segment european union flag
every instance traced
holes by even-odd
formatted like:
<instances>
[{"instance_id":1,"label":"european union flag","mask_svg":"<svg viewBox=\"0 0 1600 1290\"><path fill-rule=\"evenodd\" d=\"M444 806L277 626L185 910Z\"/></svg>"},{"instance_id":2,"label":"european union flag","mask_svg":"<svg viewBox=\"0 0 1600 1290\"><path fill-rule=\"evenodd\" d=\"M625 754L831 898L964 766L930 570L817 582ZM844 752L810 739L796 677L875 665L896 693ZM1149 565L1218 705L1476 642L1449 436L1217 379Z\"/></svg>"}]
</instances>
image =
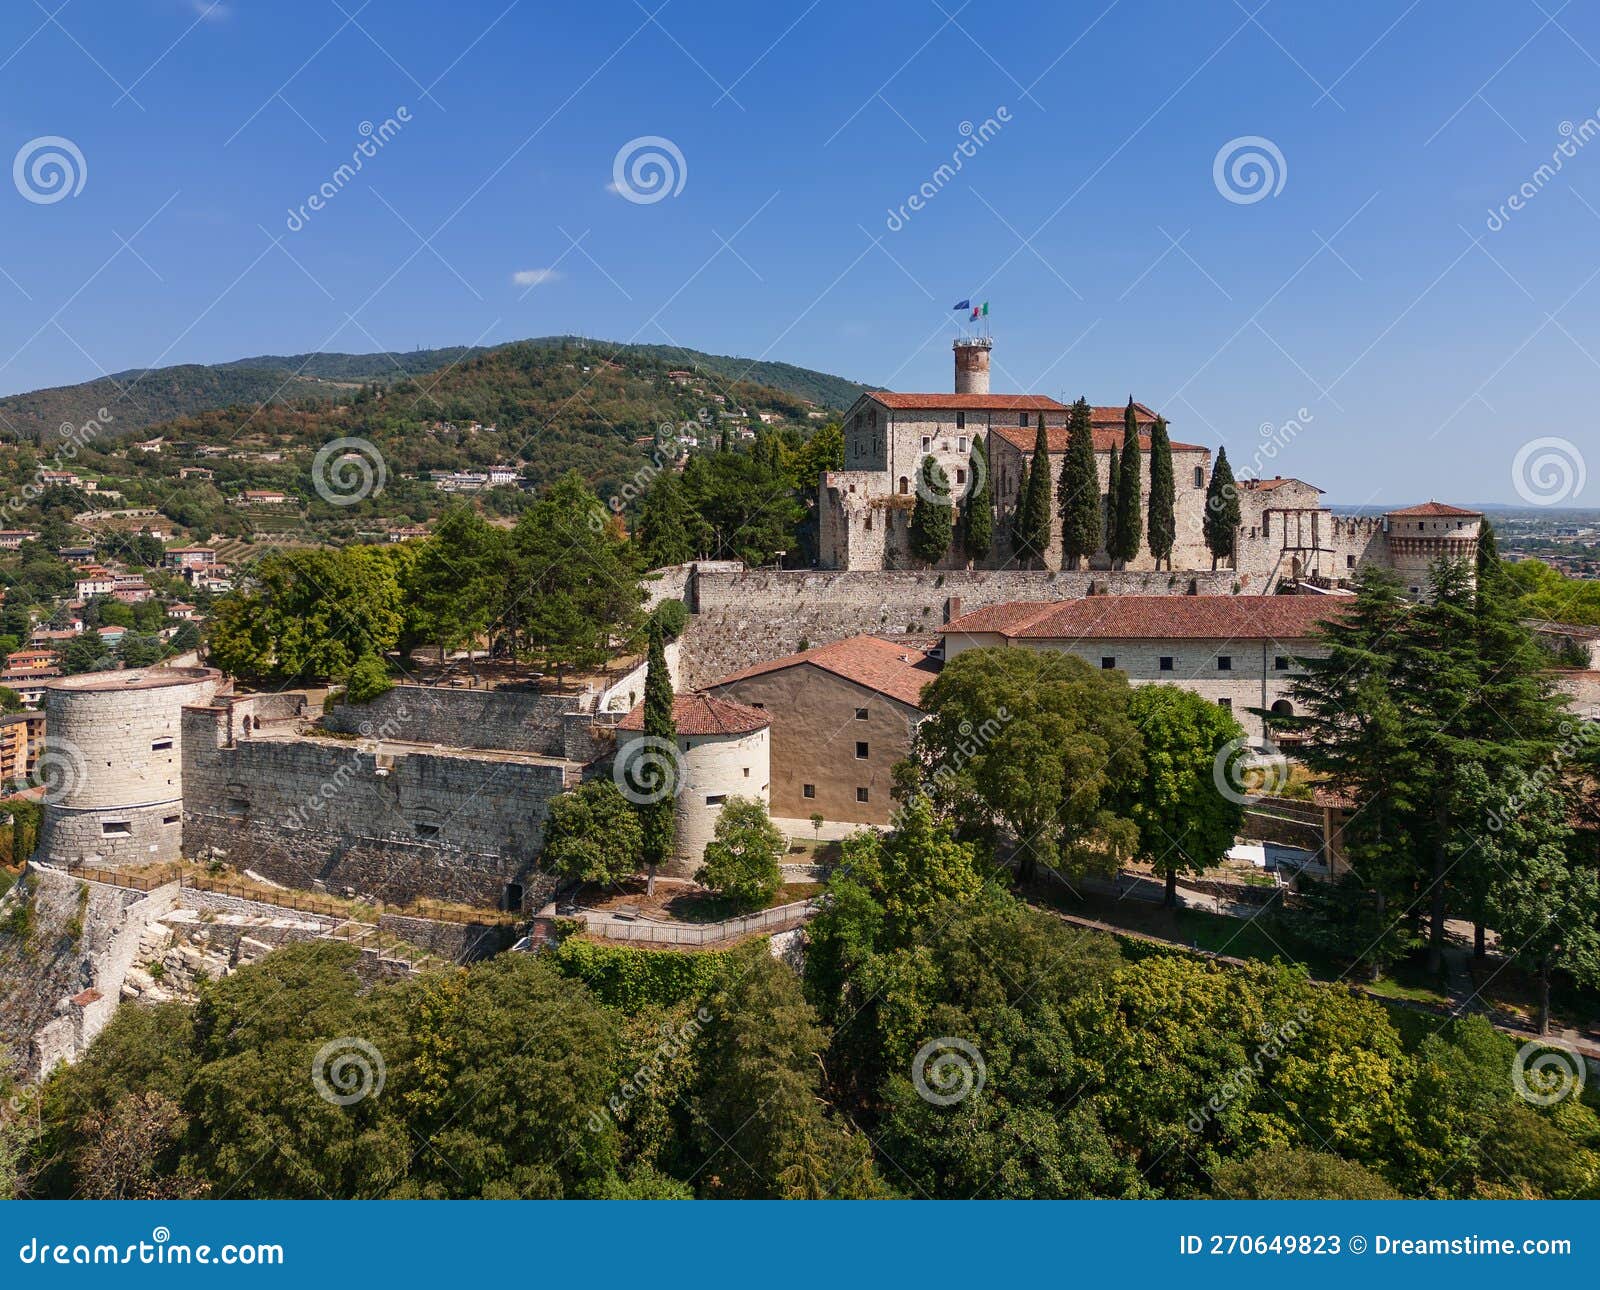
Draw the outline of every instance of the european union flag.
<instances>
[{"instance_id":1,"label":"european union flag","mask_svg":"<svg viewBox=\"0 0 1600 1290\"><path fill-rule=\"evenodd\" d=\"M967 310L971 308L971 301L965 299L952 306L952 310L959 311Z\"/></svg>"}]
</instances>

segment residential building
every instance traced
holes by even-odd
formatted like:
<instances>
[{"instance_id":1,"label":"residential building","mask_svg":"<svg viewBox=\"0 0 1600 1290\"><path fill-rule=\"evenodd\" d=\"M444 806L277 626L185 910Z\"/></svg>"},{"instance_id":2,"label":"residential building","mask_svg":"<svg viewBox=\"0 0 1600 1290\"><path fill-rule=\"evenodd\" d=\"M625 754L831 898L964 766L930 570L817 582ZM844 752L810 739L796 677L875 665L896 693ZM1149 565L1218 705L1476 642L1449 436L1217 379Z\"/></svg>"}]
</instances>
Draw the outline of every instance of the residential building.
<instances>
[{"instance_id":1,"label":"residential building","mask_svg":"<svg viewBox=\"0 0 1600 1290\"><path fill-rule=\"evenodd\" d=\"M167 566L181 569L214 565L217 553L211 548L202 546L172 547L164 553L164 561Z\"/></svg>"},{"instance_id":2,"label":"residential building","mask_svg":"<svg viewBox=\"0 0 1600 1290\"><path fill-rule=\"evenodd\" d=\"M38 533L31 530L17 529L15 530L0 530L0 550L17 550L24 542L35 541L38 537Z\"/></svg>"}]
</instances>

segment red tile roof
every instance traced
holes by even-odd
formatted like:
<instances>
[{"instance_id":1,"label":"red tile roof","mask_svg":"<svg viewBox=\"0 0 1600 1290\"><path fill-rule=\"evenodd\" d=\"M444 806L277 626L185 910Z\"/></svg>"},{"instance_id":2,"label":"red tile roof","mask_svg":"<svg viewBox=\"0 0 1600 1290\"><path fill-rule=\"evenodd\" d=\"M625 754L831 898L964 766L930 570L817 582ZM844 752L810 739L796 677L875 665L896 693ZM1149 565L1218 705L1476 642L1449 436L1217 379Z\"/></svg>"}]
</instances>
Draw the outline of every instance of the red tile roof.
<instances>
[{"instance_id":1,"label":"red tile roof","mask_svg":"<svg viewBox=\"0 0 1600 1290\"><path fill-rule=\"evenodd\" d=\"M1345 601L1311 596L1200 596L1114 595L1055 602L1009 602L972 611L946 624L945 635L998 634L1008 639L1304 639L1313 636L1321 622L1338 617Z\"/></svg>"},{"instance_id":2,"label":"red tile roof","mask_svg":"<svg viewBox=\"0 0 1600 1290\"><path fill-rule=\"evenodd\" d=\"M1122 409L1096 409L1096 413L1113 410L1116 414L1114 428L1095 424L1093 430L1094 445L1097 452L1109 452L1113 447L1120 450L1124 437ZM1023 452L1031 453L1034 447L1037 431L1036 426L1028 427L997 425L990 430ZM1066 426L1046 426L1047 450L1053 455L1064 454L1067 449L1069 431ZM1210 452L1204 446L1175 441L1169 441L1173 452ZM1149 453L1150 436L1147 424L1142 422L1139 437L1141 451Z\"/></svg>"},{"instance_id":3,"label":"red tile roof","mask_svg":"<svg viewBox=\"0 0 1600 1290\"><path fill-rule=\"evenodd\" d=\"M1066 412L1067 406L1047 396L961 393L903 393L884 391L874 391L866 395L891 409L908 410L939 410L943 409Z\"/></svg>"},{"instance_id":4,"label":"red tile roof","mask_svg":"<svg viewBox=\"0 0 1600 1290\"><path fill-rule=\"evenodd\" d=\"M1387 512L1389 516L1412 517L1479 517L1483 514L1431 500L1424 504Z\"/></svg>"},{"instance_id":5,"label":"red tile roof","mask_svg":"<svg viewBox=\"0 0 1600 1290\"><path fill-rule=\"evenodd\" d=\"M870 635L859 635L844 640L749 667L715 682L714 687L726 686L745 679L801 665L811 665L913 707L919 707L922 691L936 674L936 665L923 650Z\"/></svg>"},{"instance_id":6,"label":"red tile roof","mask_svg":"<svg viewBox=\"0 0 1600 1290\"><path fill-rule=\"evenodd\" d=\"M749 734L770 725L770 718L765 712L743 704L701 693L675 695L673 714L677 734L691 736ZM617 726L624 731L643 731L643 705L639 704Z\"/></svg>"},{"instance_id":7,"label":"red tile roof","mask_svg":"<svg viewBox=\"0 0 1600 1290\"><path fill-rule=\"evenodd\" d=\"M1297 484L1307 487L1312 487L1319 493L1324 491L1295 478L1278 476L1270 479L1261 479L1249 478L1236 481L1241 489L1256 491L1269 491L1286 485Z\"/></svg>"}]
</instances>

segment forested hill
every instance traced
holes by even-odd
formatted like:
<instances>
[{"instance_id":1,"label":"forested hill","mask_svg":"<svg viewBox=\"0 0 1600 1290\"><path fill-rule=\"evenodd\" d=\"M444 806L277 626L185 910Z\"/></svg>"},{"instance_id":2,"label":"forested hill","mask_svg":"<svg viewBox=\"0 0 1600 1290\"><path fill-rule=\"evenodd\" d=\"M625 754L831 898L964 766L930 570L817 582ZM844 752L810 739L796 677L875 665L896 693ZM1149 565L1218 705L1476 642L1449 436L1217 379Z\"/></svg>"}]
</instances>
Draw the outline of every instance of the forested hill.
<instances>
[{"instance_id":1,"label":"forested hill","mask_svg":"<svg viewBox=\"0 0 1600 1290\"><path fill-rule=\"evenodd\" d=\"M626 345L575 337L545 337L492 348L454 347L398 353L353 354L333 353L260 356L211 365L186 365L123 372L75 385L48 388L0 398L0 438L36 442L65 424L82 425L105 407L114 415L106 433L119 438L175 419L231 407L270 404L303 408L331 407L345 401L362 385L390 386L445 370L447 377L463 360L508 351L523 355L583 350L589 362L637 360L654 367L692 370L720 387L734 380L779 390L793 401L808 400L824 408L843 408L867 386L789 364L742 359L659 345Z\"/></svg>"}]
</instances>

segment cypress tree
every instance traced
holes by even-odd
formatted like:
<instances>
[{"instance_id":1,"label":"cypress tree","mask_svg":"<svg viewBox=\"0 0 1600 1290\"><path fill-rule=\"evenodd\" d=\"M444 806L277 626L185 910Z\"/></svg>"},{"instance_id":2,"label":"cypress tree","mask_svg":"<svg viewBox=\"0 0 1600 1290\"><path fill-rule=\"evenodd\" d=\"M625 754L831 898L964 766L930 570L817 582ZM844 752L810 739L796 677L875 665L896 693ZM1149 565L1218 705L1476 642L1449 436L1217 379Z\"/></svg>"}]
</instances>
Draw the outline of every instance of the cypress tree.
<instances>
[{"instance_id":1,"label":"cypress tree","mask_svg":"<svg viewBox=\"0 0 1600 1290\"><path fill-rule=\"evenodd\" d=\"M1215 569L1219 560L1233 558L1236 531L1240 523L1241 511L1237 487L1224 448L1220 448L1207 491L1205 515L1203 521L1203 535Z\"/></svg>"},{"instance_id":2,"label":"cypress tree","mask_svg":"<svg viewBox=\"0 0 1600 1290\"><path fill-rule=\"evenodd\" d=\"M963 508L963 545L968 555L975 561L984 560L990 555L993 543L994 523L993 497L984 438L974 435L969 456L969 477L972 483Z\"/></svg>"},{"instance_id":3,"label":"cypress tree","mask_svg":"<svg viewBox=\"0 0 1600 1290\"><path fill-rule=\"evenodd\" d=\"M1110 450L1108 460L1108 475L1107 490L1104 502L1104 515L1102 527L1105 537L1104 546L1108 555L1114 555L1114 531L1116 502L1119 494L1120 456L1117 447L1113 446Z\"/></svg>"},{"instance_id":4,"label":"cypress tree","mask_svg":"<svg viewBox=\"0 0 1600 1290\"><path fill-rule=\"evenodd\" d=\"M1172 568L1171 557L1176 535L1175 512L1175 482L1168 429L1164 418L1157 417L1152 428L1150 444L1150 485L1147 541L1157 568L1164 562L1168 571Z\"/></svg>"},{"instance_id":5,"label":"cypress tree","mask_svg":"<svg viewBox=\"0 0 1600 1290\"><path fill-rule=\"evenodd\" d=\"M666 748L676 749L677 735L673 713L674 695L670 673L665 659L663 634L658 621L652 616L649 626L649 644L643 708L643 732L647 739L662 741L655 746L665 752ZM639 807L643 838L642 853L648 870L648 890L652 891L657 867L671 859L675 837L675 800L677 791L682 785L675 780L672 791L659 800ZM679 771L674 750L671 770L676 778Z\"/></svg>"},{"instance_id":6,"label":"cypress tree","mask_svg":"<svg viewBox=\"0 0 1600 1290\"><path fill-rule=\"evenodd\" d=\"M1099 550L1101 535L1101 502L1090 405L1081 397L1074 404L1069 415L1069 438L1057 490L1057 503L1062 525L1063 564L1068 568L1079 569L1083 559L1093 555Z\"/></svg>"},{"instance_id":7,"label":"cypress tree","mask_svg":"<svg viewBox=\"0 0 1600 1290\"><path fill-rule=\"evenodd\" d=\"M1118 488L1114 500L1115 518L1111 553L1119 566L1123 567L1139 553L1141 538L1141 471L1137 416L1131 396L1125 411L1124 437L1119 464Z\"/></svg>"},{"instance_id":8,"label":"cypress tree","mask_svg":"<svg viewBox=\"0 0 1600 1290\"><path fill-rule=\"evenodd\" d=\"M910 525L910 544L913 555L927 564L935 564L948 553L953 534L953 511L948 480L943 470L932 456L924 456L918 467L918 488Z\"/></svg>"},{"instance_id":9,"label":"cypress tree","mask_svg":"<svg viewBox=\"0 0 1600 1290\"><path fill-rule=\"evenodd\" d=\"M1052 537L1051 484L1049 472L1048 445L1044 415L1040 412L1033 455L1016 518L1016 554L1023 560L1043 560Z\"/></svg>"}]
</instances>

